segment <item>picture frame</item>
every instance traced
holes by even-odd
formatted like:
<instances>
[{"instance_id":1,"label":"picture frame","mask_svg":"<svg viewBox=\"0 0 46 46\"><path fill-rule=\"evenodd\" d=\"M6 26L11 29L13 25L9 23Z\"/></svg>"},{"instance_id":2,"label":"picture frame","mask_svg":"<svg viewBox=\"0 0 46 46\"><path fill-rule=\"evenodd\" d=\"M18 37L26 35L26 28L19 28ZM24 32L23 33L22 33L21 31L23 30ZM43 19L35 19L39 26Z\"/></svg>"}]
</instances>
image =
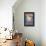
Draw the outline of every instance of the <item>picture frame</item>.
<instances>
[{"instance_id":1,"label":"picture frame","mask_svg":"<svg viewBox=\"0 0 46 46\"><path fill-rule=\"evenodd\" d=\"M34 26L34 16L35 16L34 12L24 12L24 26Z\"/></svg>"}]
</instances>

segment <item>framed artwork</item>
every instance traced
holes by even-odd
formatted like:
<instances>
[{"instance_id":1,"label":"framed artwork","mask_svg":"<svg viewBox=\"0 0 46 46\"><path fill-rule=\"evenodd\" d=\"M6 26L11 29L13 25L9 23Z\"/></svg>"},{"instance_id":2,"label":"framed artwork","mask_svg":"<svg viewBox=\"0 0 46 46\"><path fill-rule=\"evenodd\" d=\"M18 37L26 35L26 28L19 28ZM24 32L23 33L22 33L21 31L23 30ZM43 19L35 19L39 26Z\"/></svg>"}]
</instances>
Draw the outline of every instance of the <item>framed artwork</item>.
<instances>
[{"instance_id":1,"label":"framed artwork","mask_svg":"<svg viewBox=\"0 0 46 46\"><path fill-rule=\"evenodd\" d=\"M24 26L34 26L34 12L24 12Z\"/></svg>"}]
</instances>

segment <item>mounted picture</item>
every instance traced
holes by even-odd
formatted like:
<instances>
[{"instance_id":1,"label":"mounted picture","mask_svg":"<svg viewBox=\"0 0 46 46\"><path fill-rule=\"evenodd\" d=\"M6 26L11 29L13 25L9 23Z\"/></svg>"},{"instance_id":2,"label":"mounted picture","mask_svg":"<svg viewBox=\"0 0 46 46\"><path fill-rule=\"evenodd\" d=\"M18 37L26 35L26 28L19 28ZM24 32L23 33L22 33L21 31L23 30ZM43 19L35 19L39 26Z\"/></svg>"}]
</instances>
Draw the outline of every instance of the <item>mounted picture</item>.
<instances>
[{"instance_id":1,"label":"mounted picture","mask_svg":"<svg viewBox=\"0 0 46 46\"><path fill-rule=\"evenodd\" d=\"M24 26L34 26L34 12L24 12Z\"/></svg>"}]
</instances>

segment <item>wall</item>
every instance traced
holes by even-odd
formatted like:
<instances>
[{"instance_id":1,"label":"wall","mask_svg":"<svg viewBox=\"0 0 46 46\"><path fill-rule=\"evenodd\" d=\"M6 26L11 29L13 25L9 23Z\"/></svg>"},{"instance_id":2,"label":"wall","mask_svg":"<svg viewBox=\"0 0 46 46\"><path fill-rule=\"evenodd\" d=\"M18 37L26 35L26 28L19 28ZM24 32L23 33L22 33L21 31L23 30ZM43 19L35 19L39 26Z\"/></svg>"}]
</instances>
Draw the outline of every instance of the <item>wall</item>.
<instances>
[{"instance_id":1,"label":"wall","mask_svg":"<svg viewBox=\"0 0 46 46\"><path fill-rule=\"evenodd\" d=\"M41 3L41 36L42 46L46 46L46 0L42 0Z\"/></svg>"},{"instance_id":2,"label":"wall","mask_svg":"<svg viewBox=\"0 0 46 46\"><path fill-rule=\"evenodd\" d=\"M2 26L4 28L5 27L11 30L12 28L12 14L13 16L12 11L12 7L16 1L17 0L0 0L0 1L0 34L2 32L2 34L1 34L0 35L0 38L4 38L5 37L5 33L6 34L10 35L10 32L9 34L7 30L7 34L5 31L3 31L5 29L1 29Z\"/></svg>"},{"instance_id":3,"label":"wall","mask_svg":"<svg viewBox=\"0 0 46 46\"><path fill-rule=\"evenodd\" d=\"M6 27L10 29L12 28L12 8L13 4L17 1L15 0L0 0L0 27Z\"/></svg>"},{"instance_id":4,"label":"wall","mask_svg":"<svg viewBox=\"0 0 46 46\"><path fill-rule=\"evenodd\" d=\"M41 13L41 4L40 0L23 0L23 2L21 2L21 3L15 10L14 15L15 19L14 17L15 21L15 29L19 30L18 31L18 32L22 32L23 34L24 39L27 39L25 38L30 39L34 41L35 41L36 46L41 46L41 33L40 35L41 30L40 19L41 15L40 17ZM35 12L35 26L33 27L29 26L31 27L25 27L24 24L24 12Z\"/></svg>"}]
</instances>

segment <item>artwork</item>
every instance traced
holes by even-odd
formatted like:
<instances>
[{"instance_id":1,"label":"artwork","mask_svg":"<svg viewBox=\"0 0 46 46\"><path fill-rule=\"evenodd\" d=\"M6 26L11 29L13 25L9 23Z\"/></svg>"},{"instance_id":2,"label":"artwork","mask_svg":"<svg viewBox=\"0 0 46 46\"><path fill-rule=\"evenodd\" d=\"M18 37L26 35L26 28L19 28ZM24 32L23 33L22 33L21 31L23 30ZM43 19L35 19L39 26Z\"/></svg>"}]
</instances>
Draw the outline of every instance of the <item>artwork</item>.
<instances>
[{"instance_id":1,"label":"artwork","mask_svg":"<svg viewBox=\"0 0 46 46\"><path fill-rule=\"evenodd\" d=\"M24 12L24 26L34 26L34 12Z\"/></svg>"}]
</instances>

